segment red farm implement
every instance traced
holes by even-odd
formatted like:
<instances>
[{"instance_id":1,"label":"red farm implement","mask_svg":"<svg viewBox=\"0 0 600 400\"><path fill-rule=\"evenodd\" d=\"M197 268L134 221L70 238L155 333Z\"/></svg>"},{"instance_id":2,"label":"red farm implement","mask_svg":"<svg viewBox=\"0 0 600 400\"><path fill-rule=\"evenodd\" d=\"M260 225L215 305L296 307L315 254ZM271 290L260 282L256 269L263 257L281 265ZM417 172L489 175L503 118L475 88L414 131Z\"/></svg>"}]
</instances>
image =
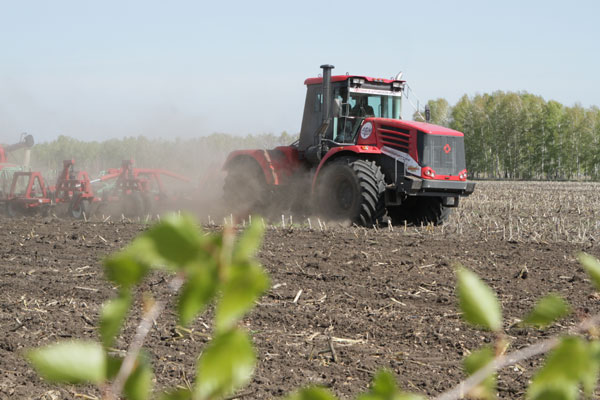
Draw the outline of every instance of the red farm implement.
<instances>
[{"instance_id":1,"label":"red farm implement","mask_svg":"<svg viewBox=\"0 0 600 400\"><path fill-rule=\"evenodd\" d=\"M87 172L83 171L76 172L74 169L75 160L63 160L63 169L57 180L55 187L51 189L51 196L55 204L63 203L68 205L68 215L74 218L78 219L90 214L90 205L95 199Z\"/></svg>"},{"instance_id":2,"label":"red farm implement","mask_svg":"<svg viewBox=\"0 0 600 400\"><path fill-rule=\"evenodd\" d=\"M49 192L44 182L44 180L40 172L32 172L18 171L13 173L13 178L7 198L3 199L5 210L7 215L12 217L18 215L30 215L39 212L43 215L47 215L53 203L49 196Z\"/></svg>"},{"instance_id":3,"label":"red farm implement","mask_svg":"<svg viewBox=\"0 0 600 400\"><path fill-rule=\"evenodd\" d=\"M105 175L98 179L92 181L92 183L106 182L105 186L97 191L97 196L101 198L103 205L111 203L120 205L120 210L123 215L128 217L143 216L151 214L155 211L157 206L165 207L178 199L169 193L162 177L168 177L186 183L192 182L189 178L164 169L133 168L133 160L124 160L120 169L109 169Z\"/></svg>"},{"instance_id":4,"label":"red farm implement","mask_svg":"<svg viewBox=\"0 0 600 400\"><path fill-rule=\"evenodd\" d=\"M133 168L132 160L124 160L120 169L109 169L107 174L91 182L86 171L74 171L75 160L64 160L62 170L57 179L55 186L47 187L40 172L12 171L11 185L7 195L0 199L8 216L30 215L40 212L45 215L56 206L67 205L66 215L77 219L92 215L91 203L98 203L100 207L107 207L112 211L128 217L144 216L153 213L158 205L163 208L172 206L179 199L168 192L163 178L168 177L188 184L192 181L186 177L167 170L159 169ZM91 184L105 184L94 192ZM64 215L62 211L56 214Z\"/></svg>"},{"instance_id":5,"label":"red farm implement","mask_svg":"<svg viewBox=\"0 0 600 400\"><path fill-rule=\"evenodd\" d=\"M73 169L75 163L74 160L64 160L63 169L54 187L47 187L41 172L13 171L10 189L7 196L2 200L5 205L6 214L10 216L35 214L39 211L43 215L47 215L51 208L59 204L68 204L68 215L75 218L83 218L84 214L89 214L89 205L94 199L89 179L86 172L75 173Z\"/></svg>"}]
</instances>

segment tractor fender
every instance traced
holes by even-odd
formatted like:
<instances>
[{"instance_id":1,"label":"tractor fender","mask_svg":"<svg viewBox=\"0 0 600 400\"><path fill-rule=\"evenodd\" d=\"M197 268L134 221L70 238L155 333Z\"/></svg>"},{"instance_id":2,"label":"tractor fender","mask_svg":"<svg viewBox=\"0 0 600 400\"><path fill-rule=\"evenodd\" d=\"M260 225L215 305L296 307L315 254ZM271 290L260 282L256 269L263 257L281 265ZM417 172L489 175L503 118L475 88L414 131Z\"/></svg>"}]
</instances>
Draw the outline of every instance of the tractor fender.
<instances>
[{"instance_id":1,"label":"tractor fender","mask_svg":"<svg viewBox=\"0 0 600 400\"><path fill-rule=\"evenodd\" d=\"M382 154L381 149L375 146L369 145L354 145L350 146L346 146L331 148L322 159L318 166L313 178L311 190L314 194L318 178L319 180L320 173L323 167L330 162L341 157L354 156L360 158L361 155L372 154L377 155Z\"/></svg>"},{"instance_id":2,"label":"tractor fender","mask_svg":"<svg viewBox=\"0 0 600 400\"><path fill-rule=\"evenodd\" d=\"M227 170L235 163L243 159L252 159L259 165L264 174L266 183L270 185L281 185L287 183L289 178L300 168L300 163L297 148L290 146L281 146L271 150L241 150L230 153L222 169Z\"/></svg>"},{"instance_id":3,"label":"tractor fender","mask_svg":"<svg viewBox=\"0 0 600 400\"><path fill-rule=\"evenodd\" d=\"M275 184L276 176L273 170L266 150L241 150L230 153L225 162L222 170L227 170L234 164L245 159L252 159L259 165L264 174L265 181L269 184Z\"/></svg>"}]
</instances>

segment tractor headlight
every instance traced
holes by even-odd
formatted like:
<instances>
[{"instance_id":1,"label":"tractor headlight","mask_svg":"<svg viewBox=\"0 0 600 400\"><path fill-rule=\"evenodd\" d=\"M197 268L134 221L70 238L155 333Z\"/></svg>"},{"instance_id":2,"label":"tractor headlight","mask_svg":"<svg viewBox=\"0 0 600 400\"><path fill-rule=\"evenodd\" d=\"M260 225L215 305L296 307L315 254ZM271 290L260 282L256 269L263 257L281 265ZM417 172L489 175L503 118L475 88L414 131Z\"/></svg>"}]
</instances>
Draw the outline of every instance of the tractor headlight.
<instances>
[{"instance_id":1,"label":"tractor headlight","mask_svg":"<svg viewBox=\"0 0 600 400\"><path fill-rule=\"evenodd\" d=\"M360 133L360 137L364 140L368 139L371 135L373 131L373 124L370 122L366 122L361 128Z\"/></svg>"},{"instance_id":2,"label":"tractor headlight","mask_svg":"<svg viewBox=\"0 0 600 400\"><path fill-rule=\"evenodd\" d=\"M426 177L430 178L434 178L436 174L435 173L435 172L432 168L428 167L424 167L422 170L422 174Z\"/></svg>"}]
</instances>

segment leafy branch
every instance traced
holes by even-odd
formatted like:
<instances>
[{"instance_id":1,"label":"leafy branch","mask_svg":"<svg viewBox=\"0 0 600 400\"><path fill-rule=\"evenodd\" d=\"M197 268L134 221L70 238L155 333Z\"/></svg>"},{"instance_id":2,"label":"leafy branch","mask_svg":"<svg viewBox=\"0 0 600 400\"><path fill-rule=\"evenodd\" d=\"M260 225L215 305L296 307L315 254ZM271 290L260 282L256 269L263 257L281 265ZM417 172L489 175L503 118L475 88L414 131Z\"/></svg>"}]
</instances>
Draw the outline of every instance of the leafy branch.
<instances>
[{"instance_id":1,"label":"leafy branch","mask_svg":"<svg viewBox=\"0 0 600 400\"><path fill-rule=\"evenodd\" d=\"M142 351L144 341L165 306L162 302L151 300L145 302L143 316L124 358L113 358L108 351L121 329L132 302L133 290L152 269L176 273L169 286L174 292L179 293L177 306L180 325L189 325L208 304L215 302L216 309L214 338L199 358L196 374L196 383L192 389L162 392L162 399L212 399L227 396L245 384L252 376L256 363L256 356L248 334L238 326L239 321L253 306L256 299L269 287L269 280L266 273L254 258L262 239L262 225L252 224L236 242L234 229L228 228L221 233L205 234L199 231L194 220L189 217L170 216L138 237L127 248L105 259L104 264L106 277L118 286L118 296L106 302L102 308L99 331L102 343L78 341L61 342L29 351L27 357L41 375L49 381L63 383L91 383L101 388L106 400L116 400L123 396L128 399L148 399L151 393L153 373Z\"/></svg>"}]
</instances>

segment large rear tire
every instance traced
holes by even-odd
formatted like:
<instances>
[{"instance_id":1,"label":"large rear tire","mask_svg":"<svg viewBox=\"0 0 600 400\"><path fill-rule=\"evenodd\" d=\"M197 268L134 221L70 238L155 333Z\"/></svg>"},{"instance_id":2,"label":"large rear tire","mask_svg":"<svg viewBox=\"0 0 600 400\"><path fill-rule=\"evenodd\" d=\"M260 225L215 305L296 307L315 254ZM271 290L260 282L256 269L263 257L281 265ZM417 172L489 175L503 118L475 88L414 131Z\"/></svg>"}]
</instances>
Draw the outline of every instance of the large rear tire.
<instances>
[{"instance_id":1,"label":"large rear tire","mask_svg":"<svg viewBox=\"0 0 600 400\"><path fill-rule=\"evenodd\" d=\"M264 215L268 204L268 187L262 169L254 159L240 159L235 161L228 169L223 188L223 201L227 211L238 217L245 218L249 215L254 213Z\"/></svg>"},{"instance_id":2,"label":"large rear tire","mask_svg":"<svg viewBox=\"0 0 600 400\"><path fill-rule=\"evenodd\" d=\"M318 180L317 187L317 206L324 217L334 220L349 221L358 225L370 227L380 223L385 213L384 197L385 185L384 176L380 168L375 162L361 159L339 159L326 166Z\"/></svg>"},{"instance_id":3,"label":"large rear tire","mask_svg":"<svg viewBox=\"0 0 600 400\"><path fill-rule=\"evenodd\" d=\"M416 226L432 224L436 226L441 225L446 222L451 212L451 209L443 205L441 197L409 197L401 206L393 207L388 207L388 215L394 225L400 225L405 223Z\"/></svg>"}]
</instances>

